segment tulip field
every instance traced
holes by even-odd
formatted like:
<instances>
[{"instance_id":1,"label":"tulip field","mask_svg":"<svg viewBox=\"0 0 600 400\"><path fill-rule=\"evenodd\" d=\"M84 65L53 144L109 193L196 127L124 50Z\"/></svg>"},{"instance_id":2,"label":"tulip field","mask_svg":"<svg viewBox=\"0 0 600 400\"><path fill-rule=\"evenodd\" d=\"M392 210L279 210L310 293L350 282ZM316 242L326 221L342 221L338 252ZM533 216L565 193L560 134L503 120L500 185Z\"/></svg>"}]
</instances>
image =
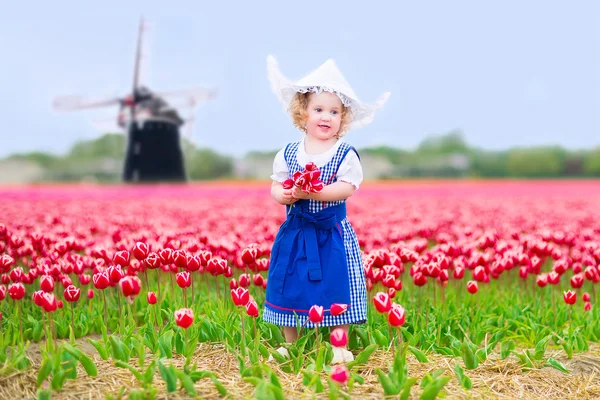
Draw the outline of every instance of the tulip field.
<instances>
[{"instance_id":1,"label":"tulip field","mask_svg":"<svg viewBox=\"0 0 600 400\"><path fill-rule=\"evenodd\" d=\"M317 328L302 327L299 340L286 345L281 329L262 320L271 246L286 211L270 197L270 183L212 183L183 185L127 186L63 185L0 188L0 399L35 398L41 399L328 398L600 398L600 181L414 181L365 183L348 202L348 217L359 237L368 292L368 322L351 327L349 333L318 327L323 309L343 314L346 304L317 304L310 316ZM348 347L355 360L332 364L334 347ZM288 358L276 350L283 346L290 352Z\"/></svg>"}]
</instances>

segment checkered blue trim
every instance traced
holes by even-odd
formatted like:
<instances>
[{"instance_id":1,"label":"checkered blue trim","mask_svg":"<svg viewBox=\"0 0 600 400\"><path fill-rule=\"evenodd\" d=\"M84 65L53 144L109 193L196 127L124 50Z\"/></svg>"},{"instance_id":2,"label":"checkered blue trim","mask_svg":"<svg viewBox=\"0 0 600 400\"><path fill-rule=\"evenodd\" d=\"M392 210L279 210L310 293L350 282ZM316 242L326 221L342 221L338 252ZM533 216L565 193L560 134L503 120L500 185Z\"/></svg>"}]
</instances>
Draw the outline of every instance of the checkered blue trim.
<instances>
[{"instance_id":1,"label":"checkered blue trim","mask_svg":"<svg viewBox=\"0 0 600 400\"><path fill-rule=\"evenodd\" d=\"M325 315L323 322L318 326L337 326L347 324L365 323L367 313L367 302L366 283L362 261L362 256L355 231L346 217L341 223L342 227L348 265L348 270L350 286L350 299L351 303L348 309L344 314L337 316ZM343 141L331 160L321 168L321 180L328 185L337 181L336 172L344 158L349 151L355 151L353 147ZM295 326L299 324L309 328L315 327L310 321L305 321L308 317L279 313L265 306L262 318L267 322L282 326ZM289 178L292 179L294 172L303 171L305 166L299 165L296 158L298 147L301 142L296 142L288 145L284 153L286 162L289 168ZM345 200L333 202L322 202L309 200L309 211L313 213L318 212L326 207L342 204ZM326 309L330 308L330 304L321 304Z\"/></svg>"}]
</instances>

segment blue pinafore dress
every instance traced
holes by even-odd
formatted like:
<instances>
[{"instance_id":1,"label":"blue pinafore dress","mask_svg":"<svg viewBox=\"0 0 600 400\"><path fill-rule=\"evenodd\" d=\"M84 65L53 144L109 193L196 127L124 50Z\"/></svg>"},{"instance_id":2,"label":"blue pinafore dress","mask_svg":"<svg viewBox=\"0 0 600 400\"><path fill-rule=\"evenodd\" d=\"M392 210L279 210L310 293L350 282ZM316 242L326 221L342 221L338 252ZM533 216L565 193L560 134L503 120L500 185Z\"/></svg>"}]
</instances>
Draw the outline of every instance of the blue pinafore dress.
<instances>
[{"instance_id":1,"label":"blue pinafore dress","mask_svg":"<svg viewBox=\"0 0 600 400\"><path fill-rule=\"evenodd\" d=\"M267 322L281 326L296 326L315 327L308 319L308 311L314 304L324 307L324 319L318 326L333 326L362 323L366 321L367 304L366 285L361 252L356 235L346 216L346 200L331 202L309 200L298 200L291 206L286 206L287 218L281 226L273 244L266 291L266 298L263 319ZM321 169L321 180L327 185L337 181L337 172L345 156L356 149L342 141L335 154ZM296 156L300 142L288 144L284 152L285 160L288 166L290 180L296 171L304 171L304 165L299 165ZM329 311L333 303L349 304L346 312L337 316L332 316Z\"/></svg>"}]
</instances>

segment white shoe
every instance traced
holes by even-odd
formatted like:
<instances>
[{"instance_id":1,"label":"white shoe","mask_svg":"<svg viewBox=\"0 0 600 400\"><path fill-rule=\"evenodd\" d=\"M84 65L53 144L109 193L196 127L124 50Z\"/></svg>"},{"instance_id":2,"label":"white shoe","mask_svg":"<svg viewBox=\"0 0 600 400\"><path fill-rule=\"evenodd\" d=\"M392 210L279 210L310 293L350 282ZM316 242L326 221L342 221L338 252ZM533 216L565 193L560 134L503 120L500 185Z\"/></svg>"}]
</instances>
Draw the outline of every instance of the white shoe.
<instances>
[{"instance_id":1,"label":"white shoe","mask_svg":"<svg viewBox=\"0 0 600 400\"><path fill-rule=\"evenodd\" d=\"M333 364L337 364L342 363L349 362L354 360L354 356L353 353L344 348L340 347L333 347L333 358L331 362Z\"/></svg>"},{"instance_id":2,"label":"white shoe","mask_svg":"<svg viewBox=\"0 0 600 400\"><path fill-rule=\"evenodd\" d=\"M288 350L284 347L281 347L275 350L283 356L287 358L289 358L289 354ZM273 361L274 359L272 355L270 355L268 359L268 361Z\"/></svg>"}]
</instances>

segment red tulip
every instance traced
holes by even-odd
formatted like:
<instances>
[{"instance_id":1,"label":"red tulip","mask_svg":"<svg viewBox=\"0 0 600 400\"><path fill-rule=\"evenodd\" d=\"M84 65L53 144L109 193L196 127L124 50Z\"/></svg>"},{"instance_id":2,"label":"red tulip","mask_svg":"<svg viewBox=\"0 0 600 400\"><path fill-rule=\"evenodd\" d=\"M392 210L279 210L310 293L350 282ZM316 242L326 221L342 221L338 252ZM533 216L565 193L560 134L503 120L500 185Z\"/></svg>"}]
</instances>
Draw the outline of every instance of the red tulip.
<instances>
[{"instance_id":1,"label":"red tulip","mask_svg":"<svg viewBox=\"0 0 600 400\"><path fill-rule=\"evenodd\" d=\"M401 306L398 304L394 303L391 308L388 314L388 321L391 326L396 327L404 325L405 321L405 309Z\"/></svg>"},{"instance_id":2,"label":"red tulip","mask_svg":"<svg viewBox=\"0 0 600 400\"><path fill-rule=\"evenodd\" d=\"M566 304L571 305L575 304L576 302L576 293L570 290L564 292L564 300Z\"/></svg>"},{"instance_id":3,"label":"red tulip","mask_svg":"<svg viewBox=\"0 0 600 400\"><path fill-rule=\"evenodd\" d=\"M583 286L584 282L584 276L581 274L576 274L578 275L573 275L570 281L572 288L577 289L581 288Z\"/></svg>"},{"instance_id":4,"label":"red tulip","mask_svg":"<svg viewBox=\"0 0 600 400\"><path fill-rule=\"evenodd\" d=\"M342 364L336 364L338 365L334 365L331 369L331 379L341 384L343 384L347 382L350 376L350 374L346 365Z\"/></svg>"},{"instance_id":5,"label":"red tulip","mask_svg":"<svg viewBox=\"0 0 600 400\"><path fill-rule=\"evenodd\" d=\"M283 183L282 181L282 185L284 189L289 189L293 188L294 185L294 181L291 179L286 179Z\"/></svg>"},{"instance_id":6,"label":"red tulip","mask_svg":"<svg viewBox=\"0 0 600 400\"><path fill-rule=\"evenodd\" d=\"M167 265L173 263L173 253L172 249L168 248L164 248L166 249L163 249L158 253L160 260L163 265Z\"/></svg>"},{"instance_id":7,"label":"red tulip","mask_svg":"<svg viewBox=\"0 0 600 400\"><path fill-rule=\"evenodd\" d=\"M187 258L187 270L191 272L198 271L200 267L200 261L199 257L190 255L188 255Z\"/></svg>"},{"instance_id":8,"label":"red tulip","mask_svg":"<svg viewBox=\"0 0 600 400\"><path fill-rule=\"evenodd\" d=\"M6 290L7 290L5 286L1 285L0 286L0 301L4 300L6 296Z\"/></svg>"},{"instance_id":9,"label":"red tulip","mask_svg":"<svg viewBox=\"0 0 600 400\"><path fill-rule=\"evenodd\" d=\"M330 341L332 346L337 347L346 347L348 342L348 335L346 331L340 328L336 328L331 331L330 336Z\"/></svg>"},{"instance_id":10,"label":"red tulip","mask_svg":"<svg viewBox=\"0 0 600 400\"><path fill-rule=\"evenodd\" d=\"M147 295L147 302L151 305L153 305L157 303L157 297L155 292L148 292Z\"/></svg>"},{"instance_id":11,"label":"red tulip","mask_svg":"<svg viewBox=\"0 0 600 400\"><path fill-rule=\"evenodd\" d=\"M94 293L93 289L89 289L87 293L88 300L89 299L93 299L94 297Z\"/></svg>"},{"instance_id":12,"label":"red tulip","mask_svg":"<svg viewBox=\"0 0 600 400\"><path fill-rule=\"evenodd\" d=\"M148 245L146 243L142 242L136 242L136 244L132 251L132 252L134 256L137 260L144 261L147 257L149 254L150 249Z\"/></svg>"},{"instance_id":13,"label":"red tulip","mask_svg":"<svg viewBox=\"0 0 600 400\"><path fill-rule=\"evenodd\" d=\"M125 297L131 297L136 296L140 293L141 287L141 283L140 279L136 276L127 276L120 280L119 284L122 292Z\"/></svg>"},{"instance_id":14,"label":"red tulip","mask_svg":"<svg viewBox=\"0 0 600 400\"><path fill-rule=\"evenodd\" d=\"M17 283L22 281L24 273L23 274L23 270L21 267L17 267L13 269L12 269L9 274L10 278L13 283Z\"/></svg>"},{"instance_id":15,"label":"red tulip","mask_svg":"<svg viewBox=\"0 0 600 400\"><path fill-rule=\"evenodd\" d=\"M467 291L472 294L474 294L478 292L478 286L477 282L473 281L469 281L467 284Z\"/></svg>"},{"instance_id":16,"label":"red tulip","mask_svg":"<svg viewBox=\"0 0 600 400\"><path fill-rule=\"evenodd\" d=\"M254 264L258 255L258 251L257 248L253 247L249 247L242 250L241 254L241 258L244 264L249 265Z\"/></svg>"},{"instance_id":17,"label":"red tulip","mask_svg":"<svg viewBox=\"0 0 600 400\"><path fill-rule=\"evenodd\" d=\"M61 300L57 300L57 306L59 309L63 309L64 305L63 301Z\"/></svg>"},{"instance_id":18,"label":"red tulip","mask_svg":"<svg viewBox=\"0 0 600 400\"><path fill-rule=\"evenodd\" d=\"M262 276L262 275L258 274L258 273L253 276L253 282L255 286L262 286L264 280Z\"/></svg>"},{"instance_id":19,"label":"red tulip","mask_svg":"<svg viewBox=\"0 0 600 400\"><path fill-rule=\"evenodd\" d=\"M81 290L73 285L68 285L64 290L63 294L66 301L71 302L75 302L79 300L81 292Z\"/></svg>"},{"instance_id":20,"label":"red tulip","mask_svg":"<svg viewBox=\"0 0 600 400\"><path fill-rule=\"evenodd\" d=\"M120 280L123 279L124 273L123 275L122 269L120 265L112 265L108 267L107 272L108 275L111 283L115 284L119 283Z\"/></svg>"},{"instance_id":21,"label":"red tulip","mask_svg":"<svg viewBox=\"0 0 600 400\"><path fill-rule=\"evenodd\" d=\"M180 269L187 269L187 256L185 252L181 250L176 250L173 254L173 263Z\"/></svg>"},{"instance_id":22,"label":"red tulip","mask_svg":"<svg viewBox=\"0 0 600 400\"><path fill-rule=\"evenodd\" d=\"M591 299L591 297L589 293L587 292L585 292L582 297L582 300L585 302L589 302Z\"/></svg>"},{"instance_id":23,"label":"red tulip","mask_svg":"<svg viewBox=\"0 0 600 400\"><path fill-rule=\"evenodd\" d=\"M591 303L588 300L586 303L585 301L584 307L584 311L590 311L592 307Z\"/></svg>"},{"instance_id":24,"label":"red tulip","mask_svg":"<svg viewBox=\"0 0 600 400\"><path fill-rule=\"evenodd\" d=\"M25 295L25 288L23 284L19 282L20 283L14 283L9 286L8 291L10 297L14 300L21 300Z\"/></svg>"},{"instance_id":25,"label":"red tulip","mask_svg":"<svg viewBox=\"0 0 600 400\"><path fill-rule=\"evenodd\" d=\"M41 306L43 307L46 312L51 312L55 311L58 307L58 303L57 303L55 295L52 293L47 293L47 292L42 294Z\"/></svg>"},{"instance_id":26,"label":"red tulip","mask_svg":"<svg viewBox=\"0 0 600 400\"><path fill-rule=\"evenodd\" d=\"M251 301L248 301L245 307L246 307L246 314L254 318L258 317L259 313L258 307L257 303L253 300L249 300Z\"/></svg>"},{"instance_id":27,"label":"red tulip","mask_svg":"<svg viewBox=\"0 0 600 400\"><path fill-rule=\"evenodd\" d=\"M40 278L40 288L45 292L52 292L54 289L54 281L52 277L48 275L45 275Z\"/></svg>"},{"instance_id":28,"label":"red tulip","mask_svg":"<svg viewBox=\"0 0 600 400\"><path fill-rule=\"evenodd\" d=\"M177 285L181 288L186 288L190 286L191 284L191 277L189 272L188 271L184 271L176 274L176 281Z\"/></svg>"},{"instance_id":29,"label":"red tulip","mask_svg":"<svg viewBox=\"0 0 600 400\"><path fill-rule=\"evenodd\" d=\"M239 286L235 278L232 278L229 283L230 290L233 289L235 289L239 287Z\"/></svg>"},{"instance_id":30,"label":"red tulip","mask_svg":"<svg viewBox=\"0 0 600 400\"><path fill-rule=\"evenodd\" d=\"M536 283L538 287L542 288L546 286L548 282L547 279L547 274L539 274L536 279Z\"/></svg>"},{"instance_id":31,"label":"red tulip","mask_svg":"<svg viewBox=\"0 0 600 400\"><path fill-rule=\"evenodd\" d=\"M92 278L95 288L102 290L106 289L110 284L110 279L107 272L105 271L94 274Z\"/></svg>"},{"instance_id":32,"label":"red tulip","mask_svg":"<svg viewBox=\"0 0 600 400\"><path fill-rule=\"evenodd\" d=\"M181 327L185 329L189 328L193 322L194 318L192 309L188 308L182 308L180 309L175 311L174 314L176 324Z\"/></svg>"},{"instance_id":33,"label":"red tulip","mask_svg":"<svg viewBox=\"0 0 600 400\"><path fill-rule=\"evenodd\" d=\"M560 277L561 275L554 271L553 271L548 274L547 279L548 283L552 285L557 285L560 281Z\"/></svg>"},{"instance_id":34,"label":"red tulip","mask_svg":"<svg viewBox=\"0 0 600 400\"><path fill-rule=\"evenodd\" d=\"M250 279L249 274L241 274L239 277L238 282L239 286L244 288L249 287L250 283Z\"/></svg>"},{"instance_id":35,"label":"red tulip","mask_svg":"<svg viewBox=\"0 0 600 400\"><path fill-rule=\"evenodd\" d=\"M480 282L484 282L485 281L486 273L485 268L481 266L477 266L473 272L473 279L476 281Z\"/></svg>"},{"instance_id":36,"label":"red tulip","mask_svg":"<svg viewBox=\"0 0 600 400\"><path fill-rule=\"evenodd\" d=\"M0 259L0 267L2 270L6 270L10 268L15 262L14 258L7 254L3 254L1 258ZM9 271L4 271L7 272Z\"/></svg>"},{"instance_id":37,"label":"red tulip","mask_svg":"<svg viewBox=\"0 0 600 400\"><path fill-rule=\"evenodd\" d=\"M346 312L348 307L348 305L346 304L335 303L330 306L330 314L333 316L337 316L342 314Z\"/></svg>"},{"instance_id":38,"label":"red tulip","mask_svg":"<svg viewBox=\"0 0 600 400\"><path fill-rule=\"evenodd\" d=\"M524 280L527 279L528 275L528 271L527 267L524 266L519 269L519 274L520 278Z\"/></svg>"},{"instance_id":39,"label":"red tulip","mask_svg":"<svg viewBox=\"0 0 600 400\"><path fill-rule=\"evenodd\" d=\"M395 276L390 274L388 274L383 278L382 283L385 287L390 288L394 288L395 286Z\"/></svg>"},{"instance_id":40,"label":"red tulip","mask_svg":"<svg viewBox=\"0 0 600 400\"><path fill-rule=\"evenodd\" d=\"M599 283L600 281L600 275L595 267L586 267L584 274L586 279L593 282L594 283Z\"/></svg>"},{"instance_id":41,"label":"red tulip","mask_svg":"<svg viewBox=\"0 0 600 400\"><path fill-rule=\"evenodd\" d=\"M232 289L231 292L232 299L235 305L238 306L245 306L248 302L250 299L250 295L248 289L242 288L243 287L239 287L236 289Z\"/></svg>"},{"instance_id":42,"label":"red tulip","mask_svg":"<svg viewBox=\"0 0 600 400\"><path fill-rule=\"evenodd\" d=\"M374 305L378 312L383 313L388 312L391 308L392 304L388 293L380 292L378 292L373 298Z\"/></svg>"},{"instance_id":43,"label":"red tulip","mask_svg":"<svg viewBox=\"0 0 600 400\"><path fill-rule=\"evenodd\" d=\"M310 321L315 325L321 323L323 320L324 314L324 310L322 306L314 305L309 309L309 311L308 316Z\"/></svg>"},{"instance_id":44,"label":"red tulip","mask_svg":"<svg viewBox=\"0 0 600 400\"><path fill-rule=\"evenodd\" d=\"M130 255L129 251L125 250L120 251L116 252L113 258L113 263L123 267L129 266L130 260Z\"/></svg>"},{"instance_id":45,"label":"red tulip","mask_svg":"<svg viewBox=\"0 0 600 400\"><path fill-rule=\"evenodd\" d=\"M32 299L35 305L42 307L43 301L42 297L44 292L43 290L36 290L32 295Z\"/></svg>"},{"instance_id":46,"label":"red tulip","mask_svg":"<svg viewBox=\"0 0 600 400\"><path fill-rule=\"evenodd\" d=\"M396 289L392 287L393 288L388 288L388 292L387 292L389 297L391 298L389 299L392 299L396 297Z\"/></svg>"},{"instance_id":47,"label":"red tulip","mask_svg":"<svg viewBox=\"0 0 600 400\"><path fill-rule=\"evenodd\" d=\"M413 282L416 286L420 287L424 286L427 282L427 278L423 273L419 272L415 272L415 273L413 276Z\"/></svg>"},{"instance_id":48,"label":"red tulip","mask_svg":"<svg viewBox=\"0 0 600 400\"><path fill-rule=\"evenodd\" d=\"M77 276L81 285L85 285L84 286L89 284L91 280L91 276L87 274L83 274L83 273Z\"/></svg>"},{"instance_id":49,"label":"red tulip","mask_svg":"<svg viewBox=\"0 0 600 400\"><path fill-rule=\"evenodd\" d=\"M144 263L148 269L154 269L159 268L161 264L161 260L157 254L152 252L152 253L147 254L149 255L144 259Z\"/></svg>"}]
</instances>

